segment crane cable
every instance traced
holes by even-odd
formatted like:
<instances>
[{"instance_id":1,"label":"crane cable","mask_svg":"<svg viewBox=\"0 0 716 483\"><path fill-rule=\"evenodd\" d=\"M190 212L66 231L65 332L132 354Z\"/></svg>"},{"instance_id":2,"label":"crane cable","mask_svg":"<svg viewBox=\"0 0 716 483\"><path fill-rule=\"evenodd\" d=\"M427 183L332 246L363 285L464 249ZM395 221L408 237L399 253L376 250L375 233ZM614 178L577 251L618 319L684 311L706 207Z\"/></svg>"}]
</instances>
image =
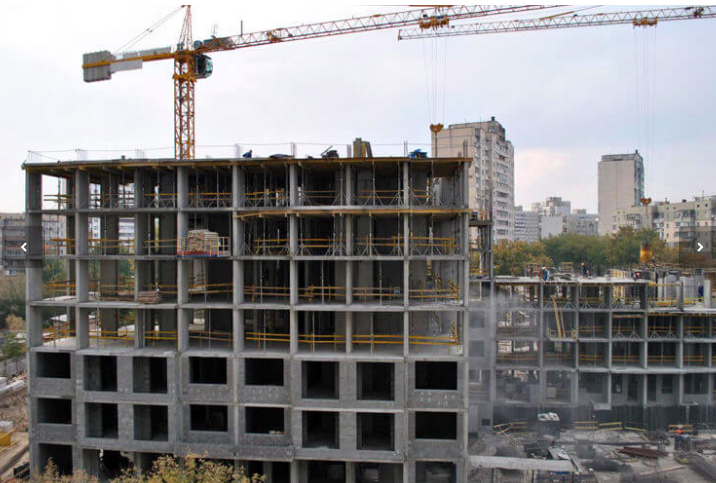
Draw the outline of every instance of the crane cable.
<instances>
[{"instance_id":1,"label":"crane cable","mask_svg":"<svg viewBox=\"0 0 716 483\"><path fill-rule=\"evenodd\" d=\"M114 51L115 53L119 53L124 52L130 49L140 41L144 39L158 28L184 8L184 6L179 6L171 12L153 24L131 39Z\"/></svg>"}]
</instances>

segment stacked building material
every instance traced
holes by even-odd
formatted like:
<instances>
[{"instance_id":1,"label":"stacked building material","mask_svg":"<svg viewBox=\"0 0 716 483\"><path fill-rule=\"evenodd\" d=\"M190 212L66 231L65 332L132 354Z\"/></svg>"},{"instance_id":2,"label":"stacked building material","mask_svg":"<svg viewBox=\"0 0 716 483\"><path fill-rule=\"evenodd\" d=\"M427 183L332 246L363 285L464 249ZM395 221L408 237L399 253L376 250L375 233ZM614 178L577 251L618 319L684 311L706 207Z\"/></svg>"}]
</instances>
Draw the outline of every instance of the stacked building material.
<instances>
[{"instance_id":1,"label":"stacked building material","mask_svg":"<svg viewBox=\"0 0 716 483\"><path fill-rule=\"evenodd\" d=\"M149 290L151 291L140 291L138 294L138 302L145 304L156 304L161 303L162 297L159 291Z\"/></svg>"},{"instance_id":2,"label":"stacked building material","mask_svg":"<svg viewBox=\"0 0 716 483\"><path fill-rule=\"evenodd\" d=\"M187 255L206 255L211 254L212 248L213 246L215 251L219 245L219 237L218 233L210 231L206 229L195 229L189 231L182 254Z\"/></svg>"}]
</instances>

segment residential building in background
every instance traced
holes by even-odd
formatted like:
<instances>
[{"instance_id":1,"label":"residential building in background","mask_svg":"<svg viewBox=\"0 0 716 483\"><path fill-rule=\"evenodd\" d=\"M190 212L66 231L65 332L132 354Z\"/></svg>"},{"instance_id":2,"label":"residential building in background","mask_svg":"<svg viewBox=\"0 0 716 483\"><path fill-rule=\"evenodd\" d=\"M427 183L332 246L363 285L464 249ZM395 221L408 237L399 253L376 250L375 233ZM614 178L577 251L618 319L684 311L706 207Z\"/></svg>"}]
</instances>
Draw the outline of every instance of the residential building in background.
<instances>
[{"instance_id":1,"label":"residential building in background","mask_svg":"<svg viewBox=\"0 0 716 483\"><path fill-rule=\"evenodd\" d=\"M604 155L598 165L598 199L599 233L605 235L616 231L618 227L616 217L617 211L640 205L640 201L644 196L644 165L642 157L637 150L633 153L629 154Z\"/></svg>"},{"instance_id":2,"label":"residential building in background","mask_svg":"<svg viewBox=\"0 0 716 483\"><path fill-rule=\"evenodd\" d=\"M494 241L514 240L514 149L511 142L507 140L505 128L493 116L490 121L454 124L438 133L432 147L434 157L459 157L464 156L473 158L470 174L470 207L480 214L484 213L491 206L494 225ZM477 231L473 229L470 237L475 238Z\"/></svg>"},{"instance_id":3,"label":"residential building in background","mask_svg":"<svg viewBox=\"0 0 716 483\"><path fill-rule=\"evenodd\" d=\"M514 229L514 241L535 242L540 239L540 214L534 211L525 211L521 205L515 207L514 216L515 216Z\"/></svg>"},{"instance_id":4,"label":"residential building in background","mask_svg":"<svg viewBox=\"0 0 716 483\"><path fill-rule=\"evenodd\" d=\"M0 236L2 239L2 245L1 256L3 273L8 276L14 276L23 273L25 265L25 253L22 247L26 240L26 235L25 218L21 216L3 218L0 222Z\"/></svg>"},{"instance_id":5,"label":"residential building in background","mask_svg":"<svg viewBox=\"0 0 716 483\"><path fill-rule=\"evenodd\" d=\"M615 222L617 228L624 226L629 226L635 229L650 228L658 232L661 239L670 246L676 247L685 245L692 248L697 241L701 242L706 250L711 250L716 217L716 195L695 197L690 201L684 199L676 203L665 201L654 202L647 206L634 206L616 211Z\"/></svg>"}]
</instances>

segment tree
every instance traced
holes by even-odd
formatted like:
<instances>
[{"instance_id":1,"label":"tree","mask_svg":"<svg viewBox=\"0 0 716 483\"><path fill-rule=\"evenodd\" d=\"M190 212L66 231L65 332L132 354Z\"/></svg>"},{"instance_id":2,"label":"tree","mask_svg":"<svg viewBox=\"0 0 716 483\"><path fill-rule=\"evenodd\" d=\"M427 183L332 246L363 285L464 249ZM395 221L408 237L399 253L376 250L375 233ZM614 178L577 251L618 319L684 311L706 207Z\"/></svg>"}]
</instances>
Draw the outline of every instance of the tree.
<instances>
[{"instance_id":1,"label":"tree","mask_svg":"<svg viewBox=\"0 0 716 483\"><path fill-rule=\"evenodd\" d=\"M25 338L18 338L16 332L6 331L3 336L2 353L2 357L4 360L9 359L15 359L24 355L26 350Z\"/></svg>"},{"instance_id":2,"label":"tree","mask_svg":"<svg viewBox=\"0 0 716 483\"><path fill-rule=\"evenodd\" d=\"M542 241L545 248L545 252L554 262L557 265L567 262L572 263L575 267L585 263L590 268L593 273L606 268L607 261L605 240L599 237L575 234L571 233L566 233L558 236L549 238Z\"/></svg>"},{"instance_id":3,"label":"tree","mask_svg":"<svg viewBox=\"0 0 716 483\"><path fill-rule=\"evenodd\" d=\"M12 277L4 276L0 276L0 325L4 326L5 321L9 315L14 315L23 319L25 318L25 275L18 275Z\"/></svg>"},{"instance_id":4,"label":"tree","mask_svg":"<svg viewBox=\"0 0 716 483\"><path fill-rule=\"evenodd\" d=\"M529 265L551 265L551 261L545 252L544 247L540 242L528 242L502 240L495 245L493 255L494 255L495 271L496 275L523 275L526 267Z\"/></svg>"},{"instance_id":5,"label":"tree","mask_svg":"<svg viewBox=\"0 0 716 483\"><path fill-rule=\"evenodd\" d=\"M146 473L142 473L135 468L127 470L119 477L112 480L112 483L264 483L266 480L265 476L256 475L248 476L242 467L236 472L233 467L217 462L200 458L196 456L187 456L181 460L172 456L163 456L154 461L151 469ZM44 473L31 476L30 483L98 483L98 479L79 472L73 475L61 476L56 467L50 460Z\"/></svg>"}]
</instances>

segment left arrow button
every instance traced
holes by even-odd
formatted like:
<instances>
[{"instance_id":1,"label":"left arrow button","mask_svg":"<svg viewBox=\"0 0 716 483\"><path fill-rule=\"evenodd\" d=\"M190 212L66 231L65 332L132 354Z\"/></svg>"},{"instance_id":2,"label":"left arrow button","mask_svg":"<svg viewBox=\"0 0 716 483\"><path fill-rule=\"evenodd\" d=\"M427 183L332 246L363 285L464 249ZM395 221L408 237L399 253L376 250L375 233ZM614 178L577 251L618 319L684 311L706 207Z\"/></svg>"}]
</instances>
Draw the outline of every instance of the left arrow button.
<instances>
[{"instance_id":1,"label":"left arrow button","mask_svg":"<svg viewBox=\"0 0 716 483\"><path fill-rule=\"evenodd\" d=\"M22 244L20 248L25 252L27 252L27 247L26 249L27 244L26 242Z\"/></svg>"}]
</instances>

